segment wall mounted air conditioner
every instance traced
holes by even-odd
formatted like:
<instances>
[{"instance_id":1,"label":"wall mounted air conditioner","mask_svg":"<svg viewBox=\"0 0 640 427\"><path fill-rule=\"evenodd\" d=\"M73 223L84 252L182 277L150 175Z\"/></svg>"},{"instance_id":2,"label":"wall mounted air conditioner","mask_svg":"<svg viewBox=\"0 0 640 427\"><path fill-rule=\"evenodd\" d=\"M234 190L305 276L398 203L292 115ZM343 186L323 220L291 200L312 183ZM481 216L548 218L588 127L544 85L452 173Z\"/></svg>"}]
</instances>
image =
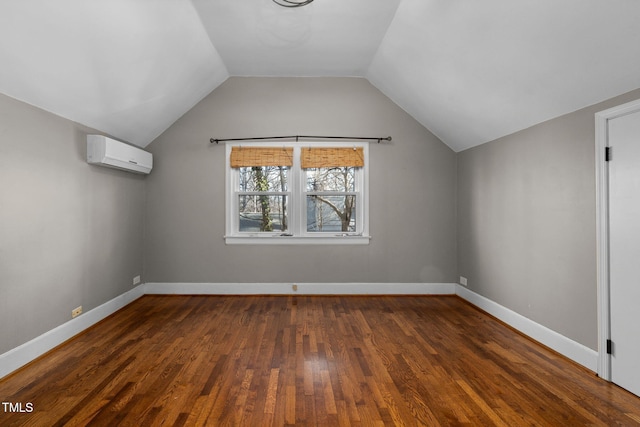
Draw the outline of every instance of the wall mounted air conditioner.
<instances>
[{"instance_id":1,"label":"wall mounted air conditioner","mask_svg":"<svg viewBox=\"0 0 640 427\"><path fill-rule=\"evenodd\" d=\"M87 162L91 164L113 168L141 174L149 174L153 166L153 158L152 154L136 147L112 139L101 135L87 135Z\"/></svg>"}]
</instances>

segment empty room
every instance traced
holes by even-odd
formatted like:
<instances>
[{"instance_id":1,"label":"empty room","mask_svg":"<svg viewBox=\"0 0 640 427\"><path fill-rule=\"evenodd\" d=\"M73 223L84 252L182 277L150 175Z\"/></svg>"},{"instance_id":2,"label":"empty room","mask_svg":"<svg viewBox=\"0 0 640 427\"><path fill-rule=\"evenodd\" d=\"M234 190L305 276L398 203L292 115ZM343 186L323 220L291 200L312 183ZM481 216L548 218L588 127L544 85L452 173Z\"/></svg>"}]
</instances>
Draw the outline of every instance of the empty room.
<instances>
[{"instance_id":1,"label":"empty room","mask_svg":"<svg viewBox=\"0 0 640 427\"><path fill-rule=\"evenodd\" d=\"M106 425L271 426L293 425L526 426L640 425L640 290L633 270L640 259L640 3L635 1L468 0L2 0L0 12L0 426Z\"/></svg>"}]
</instances>

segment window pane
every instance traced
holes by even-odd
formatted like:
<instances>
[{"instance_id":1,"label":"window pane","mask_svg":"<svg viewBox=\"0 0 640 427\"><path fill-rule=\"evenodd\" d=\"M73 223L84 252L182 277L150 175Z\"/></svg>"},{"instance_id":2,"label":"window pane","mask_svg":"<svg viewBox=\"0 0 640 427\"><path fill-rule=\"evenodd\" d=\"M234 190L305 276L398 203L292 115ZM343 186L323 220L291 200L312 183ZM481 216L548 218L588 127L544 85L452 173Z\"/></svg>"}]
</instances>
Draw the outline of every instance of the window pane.
<instances>
[{"instance_id":1,"label":"window pane","mask_svg":"<svg viewBox=\"0 0 640 427\"><path fill-rule=\"evenodd\" d=\"M286 231L288 227L287 224L287 196L283 195L239 195L239 231L244 232L265 232Z\"/></svg>"},{"instance_id":2,"label":"window pane","mask_svg":"<svg viewBox=\"0 0 640 427\"><path fill-rule=\"evenodd\" d=\"M307 195L307 232L356 232L356 217L355 213L356 195L317 196Z\"/></svg>"},{"instance_id":3,"label":"window pane","mask_svg":"<svg viewBox=\"0 0 640 427\"><path fill-rule=\"evenodd\" d=\"M307 187L307 192L320 191L329 191L346 192L355 191L355 183L356 167L338 167L334 168L324 168L306 169Z\"/></svg>"},{"instance_id":4,"label":"window pane","mask_svg":"<svg viewBox=\"0 0 640 427\"><path fill-rule=\"evenodd\" d=\"M243 167L239 168L239 191L288 191L288 176L289 168L282 166L263 166L261 167Z\"/></svg>"}]
</instances>

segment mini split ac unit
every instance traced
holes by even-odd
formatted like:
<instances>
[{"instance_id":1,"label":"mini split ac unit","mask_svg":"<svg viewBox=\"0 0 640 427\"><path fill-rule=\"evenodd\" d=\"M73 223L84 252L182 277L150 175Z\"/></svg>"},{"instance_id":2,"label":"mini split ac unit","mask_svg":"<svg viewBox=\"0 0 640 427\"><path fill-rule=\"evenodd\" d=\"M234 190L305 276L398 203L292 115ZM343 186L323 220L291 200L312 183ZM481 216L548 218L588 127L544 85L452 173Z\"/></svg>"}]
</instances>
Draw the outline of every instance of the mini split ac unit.
<instances>
[{"instance_id":1,"label":"mini split ac unit","mask_svg":"<svg viewBox=\"0 0 640 427\"><path fill-rule=\"evenodd\" d=\"M91 164L108 167L141 174L149 174L153 166L153 154L138 148L110 138L100 135L87 135L87 162Z\"/></svg>"}]
</instances>

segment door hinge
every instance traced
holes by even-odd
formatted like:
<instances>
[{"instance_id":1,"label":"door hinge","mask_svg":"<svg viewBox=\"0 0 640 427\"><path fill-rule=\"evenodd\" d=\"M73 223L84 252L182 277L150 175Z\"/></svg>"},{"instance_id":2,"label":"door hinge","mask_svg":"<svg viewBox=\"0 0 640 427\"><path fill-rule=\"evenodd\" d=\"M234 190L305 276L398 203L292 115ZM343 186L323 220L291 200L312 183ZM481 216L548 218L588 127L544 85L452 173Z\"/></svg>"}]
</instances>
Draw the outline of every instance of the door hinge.
<instances>
[{"instance_id":1,"label":"door hinge","mask_svg":"<svg viewBox=\"0 0 640 427\"><path fill-rule=\"evenodd\" d=\"M605 147L605 161L611 161L612 157L612 149L610 146L606 146L608 147Z\"/></svg>"},{"instance_id":2,"label":"door hinge","mask_svg":"<svg viewBox=\"0 0 640 427\"><path fill-rule=\"evenodd\" d=\"M606 345L606 350L607 354L612 354L613 352L613 344L612 340L608 339L607 338Z\"/></svg>"}]
</instances>

